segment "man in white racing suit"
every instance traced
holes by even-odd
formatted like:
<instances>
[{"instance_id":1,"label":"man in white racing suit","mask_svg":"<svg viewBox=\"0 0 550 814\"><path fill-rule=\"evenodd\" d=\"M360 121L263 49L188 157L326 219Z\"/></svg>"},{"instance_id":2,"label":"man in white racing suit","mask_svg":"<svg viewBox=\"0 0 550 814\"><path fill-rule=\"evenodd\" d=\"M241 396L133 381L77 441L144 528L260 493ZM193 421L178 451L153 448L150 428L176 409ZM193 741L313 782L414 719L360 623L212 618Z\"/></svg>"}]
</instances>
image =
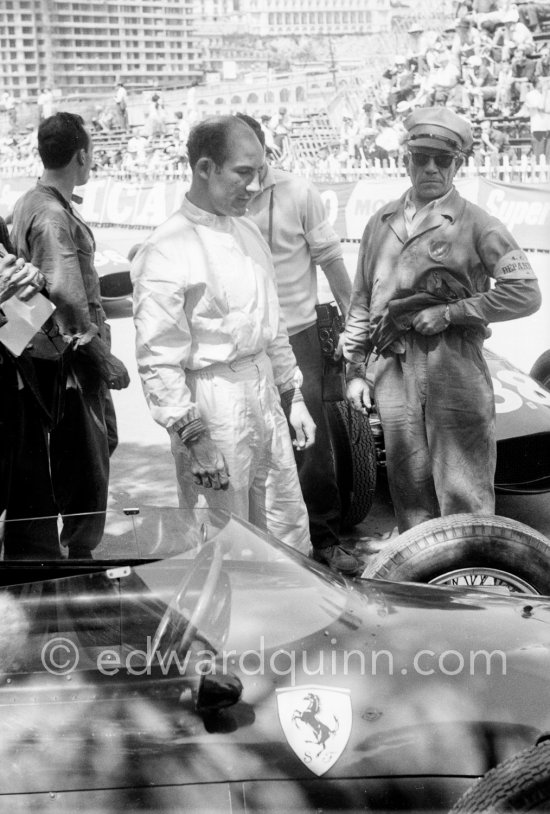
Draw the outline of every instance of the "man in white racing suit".
<instances>
[{"instance_id":1,"label":"man in white racing suit","mask_svg":"<svg viewBox=\"0 0 550 814\"><path fill-rule=\"evenodd\" d=\"M305 553L310 547L307 511L301 494L292 446L302 450L314 443L315 427L300 393L302 379L281 318L270 251L255 224L242 217L258 184L258 174L264 160L262 148L249 126L234 116L208 118L193 127L188 142L189 161L193 173L191 185L180 209L155 231L141 247L132 264L138 366L147 402L154 419L169 431L176 467L180 505L192 509L210 506L229 510ZM295 438L292 442L288 422Z\"/></svg>"}]
</instances>

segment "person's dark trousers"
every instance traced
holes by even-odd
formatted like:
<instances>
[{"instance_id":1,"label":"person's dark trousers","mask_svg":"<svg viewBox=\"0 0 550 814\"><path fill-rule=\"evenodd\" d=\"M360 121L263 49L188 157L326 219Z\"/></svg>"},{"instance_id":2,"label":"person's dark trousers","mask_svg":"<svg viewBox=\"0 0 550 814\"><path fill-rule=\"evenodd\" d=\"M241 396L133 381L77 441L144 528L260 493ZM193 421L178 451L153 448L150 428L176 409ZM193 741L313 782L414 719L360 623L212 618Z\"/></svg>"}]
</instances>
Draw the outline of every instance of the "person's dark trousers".
<instances>
[{"instance_id":1,"label":"person's dark trousers","mask_svg":"<svg viewBox=\"0 0 550 814\"><path fill-rule=\"evenodd\" d=\"M107 432L109 456L110 458L118 446L118 431L116 415L111 392L106 389L105 396L105 420Z\"/></svg>"},{"instance_id":2,"label":"person's dark trousers","mask_svg":"<svg viewBox=\"0 0 550 814\"><path fill-rule=\"evenodd\" d=\"M0 392L2 396L0 399L0 515L5 511L8 493L8 481L10 460L9 459L12 430L9 424L9 413L7 407L5 394L7 393L8 381L6 374L6 368L2 353L0 348Z\"/></svg>"},{"instance_id":3,"label":"person's dark trousers","mask_svg":"<svg viewBox=\"0 0 550 814\"><path fill-rule=\"evenodd\" d=\"M109 441L105 415L106 387L99 382L82 388L68 387L65 394L63 416L50 435L50 457L53 489L58 510L63 517L63 527L61 533L61 545L67 548L69 558L88 558L101 540L105 523L105 512L107 504L109 475Z\"/></svg>"},{"instance_id":4,"label":"person's dark trousers","mask_svg":"<svg viewBox=\"0 0 550 814\"><path fill-rule=\"evenodd\" d=\"M6 510L6 522L4 528L4 548L3 555L5 560L23 559L42 560L57 559L61 557L57 523L57 511L52 492L49 465L47 427L29 387L20 388L12 380L9 387L3 388L4 439L6 444L3 449L5 479L4 484L4 503Z\"/></svg>"},{"instance_id":5,"label":"person's dark trousers","mask_svg":"<svg viewBox=\"0 0 550 814\"><path fill-rule=\"evenodd\" d=\"M322 397L323 359L318 337L317 326L315 325L290 337L290 342L303 376L302 392L308 409L316 425L315 444L311 447L295 454L302 492L308 511L311 541L314 549L320 549L339 544L339 535L341 519L341 509L325 406Z\"/></svg>"}]
</instances>

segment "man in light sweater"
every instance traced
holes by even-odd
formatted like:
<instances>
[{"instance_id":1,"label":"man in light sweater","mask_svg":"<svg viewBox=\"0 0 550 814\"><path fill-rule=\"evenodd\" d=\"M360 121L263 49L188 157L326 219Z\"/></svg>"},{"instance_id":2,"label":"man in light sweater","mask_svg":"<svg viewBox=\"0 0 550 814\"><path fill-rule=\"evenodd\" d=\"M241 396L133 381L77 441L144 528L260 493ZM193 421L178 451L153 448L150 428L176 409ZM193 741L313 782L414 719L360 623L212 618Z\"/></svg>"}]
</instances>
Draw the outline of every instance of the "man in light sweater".
<instances>
[{"instance_id":1,"label":"man in light sweater","mask_svg":"<svg viewBox=\"0 0 550 814\"><path fill-rule=\"evenodd\" d=\"M302 491L308 511L313 558L344 574L353 574L361 567L360 561L340 546L341 508L325 407L322 396L323 359L318 336L315 306L317 302L317 265L321 266L340 310L346 315L352 284L345 267L339 238L327 219L324 205L318 191L306 179L272 167L265 163L260 175L260 188L249 203L247 213L256 222L270 247L276 272L279 299L293 350L304 379L302 390L308 408L316 424L316 443L296 457ZM251 117L240 115L254 131L263 147L264 141L261 126Z\"/></svg>"}]
</instances>

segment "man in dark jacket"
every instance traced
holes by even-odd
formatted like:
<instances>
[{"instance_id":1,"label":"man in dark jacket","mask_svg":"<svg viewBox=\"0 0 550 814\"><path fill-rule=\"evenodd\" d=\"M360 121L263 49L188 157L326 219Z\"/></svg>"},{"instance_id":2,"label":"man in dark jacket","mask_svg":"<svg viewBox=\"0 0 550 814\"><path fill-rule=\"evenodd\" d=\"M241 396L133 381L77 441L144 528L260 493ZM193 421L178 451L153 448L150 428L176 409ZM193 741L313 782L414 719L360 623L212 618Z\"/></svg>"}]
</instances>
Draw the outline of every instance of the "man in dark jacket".
<instances>
[{"instance_id":1,"label":"man in dark jacket","mask_svg":"<svg viewBox=\"0 0 550 814\"><path fill-rule=\"evenodd\" d=\"M541 300L538 284L528 259L501 221L461 197L453 186L453 179L473 141L469 122L445 108L419 108L406 119L408 172L413 185L400 200L385 205L369 220L362 239L345 332L345 356L348 361L348 398L355 409L363 412L371 406L364 365L371 353L375 353L374 394L384 431L390 489L400 532L434 516L471 512L494 514L494 473L496 461L495 411L492 383L481 349L489 323L526 316L538 310Z\"/></svg>"},{"instance_id":2,"label":"man in dark jacket","mask_svg":"<svg viewBox=\"0 0 550 814\"><path fill-rule=\"evenodd\" d=\"M53 489L55 512L64 516L61 540L71 558L88 558L100 541L103 531L109 478L109 443L106 420L108 389L123 389L130 383L126 367L110 352L110 334L101 303L99 280L94 264L95 243L92 232L72 204L73 189L88 180L93 158L93 144L81 117L71 113L58 113L42 121L38 131L38 150L44 166L44 173L36 185L17 201L14 212L12 238L17 251L40 269L46 280L46 290L56 309L53 317L54 329L62 343L59 355L63 358L61 392L63 407L49 437L51 480L43 483L43 491ZM41 367L47 366L50 347L41 334L36 335L31 352ZM44 381L54 390L58 387L59 365L51 368L51 381Z\"/></svg>"}]
</instances>

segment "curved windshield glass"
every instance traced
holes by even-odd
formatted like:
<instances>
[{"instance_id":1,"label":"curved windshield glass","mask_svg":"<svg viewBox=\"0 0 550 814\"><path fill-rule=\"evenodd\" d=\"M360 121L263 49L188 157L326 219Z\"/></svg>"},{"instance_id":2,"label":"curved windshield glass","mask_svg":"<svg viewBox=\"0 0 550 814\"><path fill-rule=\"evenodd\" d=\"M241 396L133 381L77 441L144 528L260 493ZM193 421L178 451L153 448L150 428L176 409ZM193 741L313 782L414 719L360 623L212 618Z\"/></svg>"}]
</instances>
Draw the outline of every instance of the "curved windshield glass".
<instances>
[{"instance_id":1,"label":"curved windshield glass","mask_svg":"<svg viewBox=\"0 0 550 814\"><path fill-rule=\"evenodd\" d=\"M6 671L30 672L46 670L58 674L75 669L117 669L131 657L131 664L166 665L174 658L181 673L181 660L190 650L205 649L215 658L227 653L262 652L317 634L341 616L348 602L347 583L244 521L220 512L198 511L191 515L173 507L107 512L104 539L93 560L81 562L5 562L0 600L6 622L5 654L0 653Z\"/></svg>"},{"instance_id":2,"label":"curved windshield glass","mask_svg":"<svg viewBox=\"0 0 550 814\"><path fill-rule=\"evenodd\" d=\"M345 583L329 575L296 552L236 517L219 514L197 512L186 539L189 548L165 560L163 568L153 565L138 566L135 571L151 590L162 596L164 602L196 626L200 634L215 646L240 653L244 650L277 647L291 638L302 639L326 627L343 612L347 601Z\"/></svg>"}]
</instances>

